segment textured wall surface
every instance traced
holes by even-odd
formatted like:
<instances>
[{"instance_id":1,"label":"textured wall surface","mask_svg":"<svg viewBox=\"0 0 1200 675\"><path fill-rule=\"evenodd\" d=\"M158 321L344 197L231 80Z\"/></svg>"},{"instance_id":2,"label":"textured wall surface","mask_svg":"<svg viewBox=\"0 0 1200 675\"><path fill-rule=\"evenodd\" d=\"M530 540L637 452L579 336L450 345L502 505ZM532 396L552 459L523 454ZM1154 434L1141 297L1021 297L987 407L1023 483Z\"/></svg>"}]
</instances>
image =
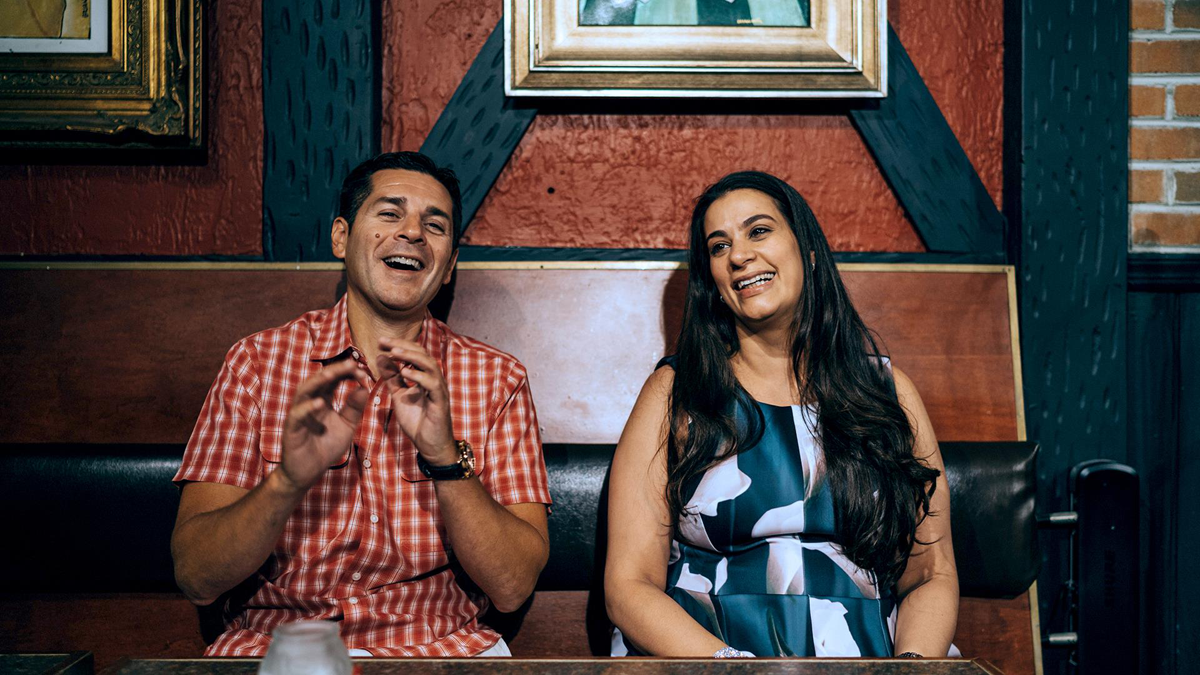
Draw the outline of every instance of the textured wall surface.
<instances>
[{"instance_id":1,"label":"textured wall surface","mask_svg":"<svg viewBox=\"0 0 1200 675\"><path fill-rule=\"evenodd\" d=\"M702 188L726 172L751 167L773 172L792 182L810 200L834 247L840 250L919 251L924 249L863 143L844 114L801 115L757 114L761 103L745 101L745 114L539 114L477 215L465 243L496 246L681 247L691 203ZM1002 1L972 0L947 4L933 0L890 3L890 20L993 198L999 201L1002 141ZM501 14L500 3L465 0L383 0L383 150L418 148ZM798 112L809 104L794 102Z\"/></svg>"},{"instance_id":2,"label":"textured wall surface","mask_svg":"<svg viewBox=\"0 0 1200 675\"><path fill-rule=\"evenodd\" d=\"M38 254L259 255L262 241L261 191L262 187L261 8L254 0L222 0L210 4L207 15L208 163L204 166L0 166L0 255Z\"/></svg>"}]
</instances>

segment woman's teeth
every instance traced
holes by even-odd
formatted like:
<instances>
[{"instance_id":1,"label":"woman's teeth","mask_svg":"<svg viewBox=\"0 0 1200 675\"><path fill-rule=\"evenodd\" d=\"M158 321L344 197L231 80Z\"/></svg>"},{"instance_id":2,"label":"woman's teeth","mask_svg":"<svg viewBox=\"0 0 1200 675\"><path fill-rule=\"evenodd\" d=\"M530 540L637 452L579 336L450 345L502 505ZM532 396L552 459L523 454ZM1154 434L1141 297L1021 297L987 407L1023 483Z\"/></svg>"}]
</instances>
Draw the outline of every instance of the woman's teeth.
<instances>
[{"instance_id":1,"label":"woman's teeth","mask_svg":"<svg viewBox=\"0 0 1200 675\"><path fill-rule=\"evenodd\" d=\"M774 277L774 273L764 273L748 279L741 281L736 284L736 290L743 290L751 287L763 285Z\"/></svg>"}]
</instances>

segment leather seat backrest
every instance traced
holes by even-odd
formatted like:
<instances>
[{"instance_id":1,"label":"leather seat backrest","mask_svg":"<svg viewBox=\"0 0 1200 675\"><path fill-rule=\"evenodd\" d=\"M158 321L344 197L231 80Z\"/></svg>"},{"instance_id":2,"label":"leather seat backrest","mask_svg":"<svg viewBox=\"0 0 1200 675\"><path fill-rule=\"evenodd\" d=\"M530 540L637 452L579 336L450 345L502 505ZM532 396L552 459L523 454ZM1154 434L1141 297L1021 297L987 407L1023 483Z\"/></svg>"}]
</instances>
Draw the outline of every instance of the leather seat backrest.
<instances>
[{"instance_id":1,"label":"leather seat backrest","mask_svg":"<svg viewBox=\"0 0 1200 675\"><path fill-rule=\"evenodd\" d=\"M3 532L11 553L0 557L0 589L11 592L103 592L175 590L169 543L178 504L178 489L170 482L182 457L183 445L21 444L0 447L0 509L7 515ZM941 443L951 493L953 533L962 596L1012 597L1026 591L1036 576L1039 562L1034 517L1036 443ZM551 557L539 581L538 590L598 590L604 555L607 475L614 445L547 444L545 453L554 507L550 519Z\"/></svg>"},{"instance_id":2,"label":"leather seat backrest","mask_svg":"<svg viewBox=\"0 0 1200 675\"><path fill-rule=\"evenodd\" d=\"M976 597L1014 597L1026 591L1037 576L1040 558L1037 546L1034 501L1036 493L1035 442L950 442L940 444L951 494L952 534L962 595ZM539 583L539 590L597 590L597 571L602 569L605 543L607 471L614 447L610 445L546 445L545 451L554 506L550 520L551 556Z\"/></svg>"}]
</instances>

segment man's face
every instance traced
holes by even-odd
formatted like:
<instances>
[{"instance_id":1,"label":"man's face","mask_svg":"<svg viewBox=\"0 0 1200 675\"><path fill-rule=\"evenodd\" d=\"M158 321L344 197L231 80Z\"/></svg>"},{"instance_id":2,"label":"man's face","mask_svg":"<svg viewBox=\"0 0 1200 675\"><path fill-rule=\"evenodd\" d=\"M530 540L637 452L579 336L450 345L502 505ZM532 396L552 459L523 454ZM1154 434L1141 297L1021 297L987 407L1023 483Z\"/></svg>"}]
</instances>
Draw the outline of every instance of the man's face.
<instances>
[{"instance_id":1,"label":"man's face","mask_svg":"<svg viewBox=\"0 0 1200 675\"><path fill-rule=\"evenodd\" d=\"M358 211L352 228L343 218L335 219L332 230L333 255L345 261L349 292L384 319L415 318L422 315L442 285L450 280L457 254L453 247L452 202L449 192L432 176L414 171L393 169L376 172L372 178L372 190Z\"/></svg>"}]
</instances>

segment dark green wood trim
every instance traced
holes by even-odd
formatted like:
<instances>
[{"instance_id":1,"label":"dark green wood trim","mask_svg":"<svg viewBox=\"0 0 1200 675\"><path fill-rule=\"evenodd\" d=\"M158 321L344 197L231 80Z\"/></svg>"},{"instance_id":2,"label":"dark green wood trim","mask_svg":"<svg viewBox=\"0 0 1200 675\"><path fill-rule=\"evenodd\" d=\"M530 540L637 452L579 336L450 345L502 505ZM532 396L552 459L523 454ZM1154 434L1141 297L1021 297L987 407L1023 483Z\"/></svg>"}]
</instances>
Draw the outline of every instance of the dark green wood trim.
<instances>
[{"instance_id":1,"label":"dark green wood trim","mask_svg":"<svg viewBox=\"0 0 1200 675\"><path fill-rule=\"evenodd\" d=\"M889 67L888 92L875 108L850 109L849 115L930 252L1004 254L1005 221L899 39L889 25L888 33Z\"/></svg>"},{"instance_id":2,"label":"dark green wood trim","mask_svg":"<svg viewBox=\"0 0 1200 675\"><path fill-rule=\"evenodd\" d=\"M309 2L305 0L263 0L263 37L264 158L263 177L263 257L270 261L331 261L330 229L342 180L354 166L380 152L379 3L374 0L339 0L335 2Z\"/></svg>"},{"instance_id":3,"label":"dark green wood trim","mask_svg":"<svg viewBox=\"0 0 1200 675\"><path fill-rule=\"evenodd\" d=\"M537 108L505 97L503 63L503 22L495 27L419 150L441 165L453 168L460 181L462 196L462 227L465 231L488 192L536 115Z\"/></svg>"},{"instance_id":4,"label":"dark green wood trim","mask_svg":"<svg viewBox=\"0 0 1200 675\"><path fill-rule=\"evenodd\" d=\"M1005 165L1017 174L1005 181L1018 192L1006 200L1010 216L1014 215L1024 392L1028 438L1040 442L1038 509L1043 513L1069 509L1068 480L1070 469L1082 461L1101 458L1127 464L1127 314L1126 261L1128 249L1128 88L1129 8L1127 0L1100 0L1090 3L1043 2L1009 0L1006 48L1017 51L1006 75L1008 103L1007 129L1019 139L1007 145L1019 154ZM1070 630L1066 610L1072 602L1059 603L1070 566L1066 540L1043 547L1043 564L1038 583L1043 632ZM1044 653L1045 673L1068 673L1070 649L1047 649ZM1130 648L1136 648L1136 630L1130 630Z\"/></svg>"}]
</instances>

